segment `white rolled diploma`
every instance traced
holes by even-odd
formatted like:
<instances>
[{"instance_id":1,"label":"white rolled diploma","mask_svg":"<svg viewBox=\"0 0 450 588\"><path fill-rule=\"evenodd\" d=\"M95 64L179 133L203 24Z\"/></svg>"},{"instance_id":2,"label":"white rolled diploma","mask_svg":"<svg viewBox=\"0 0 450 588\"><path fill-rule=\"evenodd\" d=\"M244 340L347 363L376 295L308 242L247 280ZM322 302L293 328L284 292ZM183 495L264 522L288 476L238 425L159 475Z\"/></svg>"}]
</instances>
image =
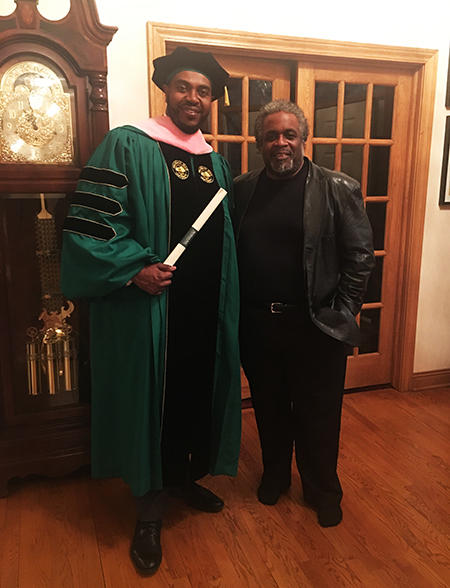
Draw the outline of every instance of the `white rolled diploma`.
<instances>
[{"instance_id":1,"label":"white rolled diploma","mask_svg":"<svg viewBox=\"0 0 450 588\"><path fill-rule=\"evenodd\" d=\"M220 188L193 224L189 230L171 252L164 262L167 265L174 265L192 240L200 230L226 195L227 191L222 188Z\"/></svg>"}]
</instances>

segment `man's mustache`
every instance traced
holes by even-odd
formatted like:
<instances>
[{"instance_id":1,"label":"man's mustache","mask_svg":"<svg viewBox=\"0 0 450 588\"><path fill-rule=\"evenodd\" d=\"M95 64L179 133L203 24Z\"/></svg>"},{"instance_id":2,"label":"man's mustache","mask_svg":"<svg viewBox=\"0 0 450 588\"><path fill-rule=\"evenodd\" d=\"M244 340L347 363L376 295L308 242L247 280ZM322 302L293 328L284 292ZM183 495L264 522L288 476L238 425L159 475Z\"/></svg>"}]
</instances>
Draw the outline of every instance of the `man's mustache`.
<instances>
[{"instance_id":1,"label":"man's mustache","mask_svg":"<svg viewBox=\"0 0 450 588\"><path fill-rule=\"evenodd\" d=\"M274 155L280 154L291 155L293 153L291 149L281 148L274 148L271 150L271 154Z\"/></svg>"}]
</instances>

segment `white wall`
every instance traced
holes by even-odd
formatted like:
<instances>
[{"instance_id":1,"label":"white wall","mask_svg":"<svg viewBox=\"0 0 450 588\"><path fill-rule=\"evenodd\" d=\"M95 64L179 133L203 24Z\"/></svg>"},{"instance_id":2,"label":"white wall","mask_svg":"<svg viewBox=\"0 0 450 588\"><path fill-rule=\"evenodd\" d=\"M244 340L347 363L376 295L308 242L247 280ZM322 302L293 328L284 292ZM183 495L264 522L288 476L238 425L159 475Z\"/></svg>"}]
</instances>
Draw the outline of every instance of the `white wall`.
<instances>
[{"instance_id":1,"label":"white wall","mask_svg":"<svg viewBox=\"0 0 450 588\"><path fill-rule=\"evenodd\" d=\"M108 79L111 127L139 120L148 116L148 95L146 49L146 21L152 21L195 26L323 39L439 49L438 75L428 191L416 345L415 372L444 369L450 369L450 312L448 302L450 298L450 210L439 210L438 199L445 120L446 114L450 114L444 107L450 39L450 2L443 0L379 0L370 4L359 0L323 0L318 4L288 0L281 4L235 0L201 4L175 0L165 2L158 0L96 0L101 23L120 27L108 49L109 71ZM46 10L61 4L62 0L41 0L39 7ZM12 0L0 0L0 15L5 6L12 4Z\"/></svg>"}]
</instances>

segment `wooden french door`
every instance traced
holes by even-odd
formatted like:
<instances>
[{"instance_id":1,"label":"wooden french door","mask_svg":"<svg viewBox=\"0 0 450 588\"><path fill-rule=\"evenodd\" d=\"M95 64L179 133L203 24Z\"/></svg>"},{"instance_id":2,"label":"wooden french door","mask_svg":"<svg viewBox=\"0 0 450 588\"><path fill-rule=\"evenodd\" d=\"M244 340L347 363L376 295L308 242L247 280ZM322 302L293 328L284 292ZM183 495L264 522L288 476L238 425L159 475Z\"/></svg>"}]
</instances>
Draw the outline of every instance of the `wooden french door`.
<instances>
[{"instance_id":1,"label":"wooden french door","mask_svg":"<svg viewBox=\"0 0 450 588\"><path fill-rule=\"evenodd\" d=\"M361 183L367 213L373 229L376 254L376 265L370 279L362 310L358 318L361 331L361 346L354 349L348 361L346 388L350 388L386 384L392 382L393 352L396 339L395 318L399 271L402 257L401 240L403 223L402 214L407 192L409 161L408 149L409 107L412 101L412 79L406 74L376 70L319 68L309 66L298 69L297 98L310 123L310 135L305 153L317 164L347 173Z\"/></svg>"},{"instance_id":2,"label":"wooden french door","mask_svg":"<svg viewBox=\"0 0 450 588\"><path fill-rule=\"evenodd\" d=\"M369 219L373 229L376 254L376 265L370 279L362 310L358 318L361 331L361 345L349 356L346 384L347 389L391 383L392 377L393 348L395 344L395 312L398 280L401 258L402 213L407 185L408 155L409 102L412 98L412 79L405 73L351 69L315 68L310 64L298 67L297 86L297 102L304 110L310 125L310 135L306 147L306 155L316 163L328 168L343 171L360 182ZM291 72L287 64L279 61L248 58L244 60L218 54L218 59L231 75L229 90L230 104L226 105L224 98L216 102L212 110L208 138L214 148L226 157L236 175L263 165L261 157L257 151L253 130L254 120L262 104L277 98L289 99Z\"/></svg>"},{"instance_id":3,"label":"wooden french door","mask_svg":"<svg viewBox=\"0 0 450 588\"><path fill-rule=\"evenodd\" d=\"M310 135L306 147L306 155L316 163L328 168L343 171L360 182L368 215L373 229L376 254L376 265L370 279L362 310L358 318L361 331L361 345L349 356L346 384L346 389L391 383L392 374L393 348L395 342L395 311L399 265L401 261L400 243L403 207L408 165L407 136L409 110L408 105L411 95L411 79L407 74L351 69L315 68L310 64L306 67L299 66L297 80L297 102L304 110L310 125ZM289 99L291 72L287 64L276 60L242 59L220 55L216 56L231 75L229 86L229 105L222 99L214 103L206 136L215 149L227 158L235 176L263 165L253 134L254 120L262 104L278 98Z\"/></svg>"}]
</instances>

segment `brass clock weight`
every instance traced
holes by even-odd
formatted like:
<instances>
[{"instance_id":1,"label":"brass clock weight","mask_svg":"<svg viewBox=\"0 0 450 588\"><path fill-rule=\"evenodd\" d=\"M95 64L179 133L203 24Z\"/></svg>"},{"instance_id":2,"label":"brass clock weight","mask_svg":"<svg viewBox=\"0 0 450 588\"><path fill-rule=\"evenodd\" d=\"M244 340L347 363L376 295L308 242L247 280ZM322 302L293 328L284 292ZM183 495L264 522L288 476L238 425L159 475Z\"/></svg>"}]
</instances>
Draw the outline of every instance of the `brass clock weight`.
<instances>
[{"instance_id":1,"label":"brass clock weight","mask_svg":"<svg viewBox=\"0 0 450 588\"><path fill-rule=\"evenodd\" d=\"M53 395L59 392L76 390L76 361L77 355L73 337L71 336L72 328L65 320L73 313L74 307L72 301L67 301L67 309L59 286L60 268L60 252L57 245L57 240L55 222L50 213L46 210L44 193L40 193L41 210L36 219L36 236L37 240L43 308L39 318L44 324L40 331L35 327L30 327L27 332L32 341L27 341L28 386L30 395L36 395L47 389L49 394Z\"/></svg>"}]
</instances>

